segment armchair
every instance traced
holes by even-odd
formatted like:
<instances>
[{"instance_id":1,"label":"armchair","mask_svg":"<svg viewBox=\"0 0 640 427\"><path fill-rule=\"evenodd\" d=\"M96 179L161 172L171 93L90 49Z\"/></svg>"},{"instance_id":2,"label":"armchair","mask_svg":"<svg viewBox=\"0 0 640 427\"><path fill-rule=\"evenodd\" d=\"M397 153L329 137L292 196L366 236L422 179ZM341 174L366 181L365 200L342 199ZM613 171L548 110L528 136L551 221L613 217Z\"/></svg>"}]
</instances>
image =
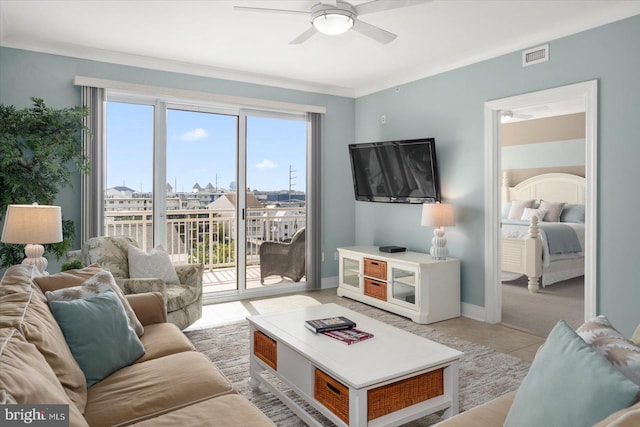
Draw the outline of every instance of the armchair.
<instances>
[{"instance_id":1,"label":"armchair","mask_svg":"<svg viewBox=\"0 0 640 427\"><path fill-rule=\"evenodd\" d=\"M286 243L282 242L265 242L260 245L259 251L261 284L264 284L264 279L269 276L274 275L278 275L292 279L295 282L299 282L306 273L305 254L305 228L300 228L293 236L290 242Z\"/></svg>"},{"instance_id":2,"label":"armchair","mask_svg":"<svg viewBox=\"0 0 640 427\"><path fill-rule=\"evenodd\" d=\"M202 264L198 265L174 265L180 284L168 284L157 278L129 278L128 245L139 246L135 240L126 236L103 236L89 239L83 246L80 251L71 251L70 257L79 259L86 265L97 263L103 268L110 271L118 284L125 294L135 294L147 292L160 292L165 300L167 312L167 321L174 324L183 329L189 326L202 316L202 285L204 269Z\"/></svg>"}]
</instances>

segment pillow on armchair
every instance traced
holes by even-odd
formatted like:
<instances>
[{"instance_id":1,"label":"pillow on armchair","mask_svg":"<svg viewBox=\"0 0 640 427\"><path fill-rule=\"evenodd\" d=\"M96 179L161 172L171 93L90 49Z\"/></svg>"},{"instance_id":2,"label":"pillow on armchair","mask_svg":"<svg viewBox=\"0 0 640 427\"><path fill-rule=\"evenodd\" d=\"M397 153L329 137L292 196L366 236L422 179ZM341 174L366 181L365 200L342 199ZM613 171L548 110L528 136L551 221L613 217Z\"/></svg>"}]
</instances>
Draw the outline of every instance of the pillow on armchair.
<instances>
[{"instance_id":1,"label":"pillow on armchair","mask_svg":"<svg viewBox=\"0 0 640 427\"><path fill-rule=\"evenodd\" d=\"M179 280L176 271L168 254L160 244L149 252L145 252L141 249L129 244L128 248L129 278L148 278L153 277L161 279L167 284L179 284Z\"/></svg>"}]
</instances>

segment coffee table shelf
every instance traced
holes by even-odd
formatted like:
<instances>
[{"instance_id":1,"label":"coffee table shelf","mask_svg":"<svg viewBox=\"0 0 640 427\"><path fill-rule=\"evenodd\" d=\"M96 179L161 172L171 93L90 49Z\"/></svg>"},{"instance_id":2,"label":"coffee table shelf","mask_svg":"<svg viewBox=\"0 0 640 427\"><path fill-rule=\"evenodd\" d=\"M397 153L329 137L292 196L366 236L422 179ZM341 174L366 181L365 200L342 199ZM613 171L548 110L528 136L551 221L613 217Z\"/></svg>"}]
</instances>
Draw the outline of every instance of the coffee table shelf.
<instances>
[{"instance_id":1,"label":"coffee table shelf","mask_svg":"<svg viewBox=\"0 0 640 427\"><path fill-rule=\"evenodd\" d=\"M435 412L444 411L445 418L458 413L458 365L461 352L370 318L336 304L326 304L293 311L252 316L248 317L251 329L250 369L252 387L262 385L276 395L309 425L318 426L322 425L302 407L271 382L266 372L270 373L290 388L312 407L339 426L362 426L375 427L399 425ZM321 334L316 335L304 327L304 320L344 316L357 323L357 328L374 334L374 338L350 345L346 345ZM277 360L264 359L265 342L268 348L275 342L275 351L269 351ZM385 391L388 396L400 394L395 402L386 400ZM406 401L413 403L407 406Z\"/></svg>"}]
</instances>

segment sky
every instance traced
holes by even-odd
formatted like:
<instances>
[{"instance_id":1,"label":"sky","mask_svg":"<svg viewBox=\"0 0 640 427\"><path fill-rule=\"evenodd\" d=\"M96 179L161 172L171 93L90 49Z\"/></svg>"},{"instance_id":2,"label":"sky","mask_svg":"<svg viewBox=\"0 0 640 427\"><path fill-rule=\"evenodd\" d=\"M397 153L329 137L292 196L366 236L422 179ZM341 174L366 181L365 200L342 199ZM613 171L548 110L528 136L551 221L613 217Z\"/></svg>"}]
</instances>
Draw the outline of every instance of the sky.
<instances>
[{"instance_id":1,"label":"sky","mask_svg":"<svg viewBox=\"0 0 640 427\"><path fill-rule=\"evenodd\" d=\"M236 182L237 134L237 117L233 116L180 110L167 110L167 180L174 190L189 192L196 182L203 188L209 183L228 190L232 182ZM306 122L260 117L247 117L247 185L253 190L285 190L289 188L290 166L293 171L292 190L305 191L306 161ZM152 191L153 106L108 102L107 107L107 188L124 185L137 191Z\"/></svg>"}]
</instances>

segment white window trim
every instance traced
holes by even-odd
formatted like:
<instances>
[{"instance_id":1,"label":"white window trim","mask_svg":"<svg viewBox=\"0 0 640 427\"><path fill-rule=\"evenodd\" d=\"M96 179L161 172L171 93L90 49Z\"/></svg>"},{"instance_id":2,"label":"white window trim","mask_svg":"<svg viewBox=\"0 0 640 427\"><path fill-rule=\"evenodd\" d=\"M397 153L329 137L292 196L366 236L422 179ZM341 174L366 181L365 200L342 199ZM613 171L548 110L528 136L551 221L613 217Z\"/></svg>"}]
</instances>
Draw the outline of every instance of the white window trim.
<instances>
[{"instance_id":1,"label":"white window trim","mask_svg":"<svg viewBox=\"0 0 640 427\"><path fill-rule=\"evenodd\" d=\"M196 103L201 102L248 108L265 109L284 112L317 113L326 114L326 107L252 98L218 94L165 87L124 82L80 76L75 76L73 85L102 88L107 89L112 96L121 93L128 96L132 93L136 93L142 96L146 95L155 99L160 98L167 102L188 100Z\"/></svg>"}]
</instances>

